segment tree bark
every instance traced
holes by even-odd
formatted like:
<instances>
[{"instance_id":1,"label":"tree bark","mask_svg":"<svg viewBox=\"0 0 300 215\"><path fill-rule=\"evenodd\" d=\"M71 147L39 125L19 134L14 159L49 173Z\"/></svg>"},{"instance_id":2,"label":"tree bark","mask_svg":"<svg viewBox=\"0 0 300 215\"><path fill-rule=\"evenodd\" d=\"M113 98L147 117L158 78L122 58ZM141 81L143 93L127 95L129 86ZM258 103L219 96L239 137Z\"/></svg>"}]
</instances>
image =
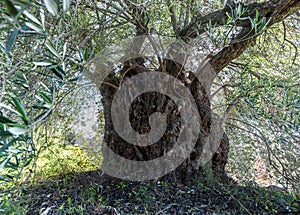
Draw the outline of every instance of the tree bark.
<instances>
[{"instance_id":1,"label":"tree bark","mask_svg":"<svg viewBox=\"0 0 300 215\"><path fill-rule=\"evenodd\" d=\"M133 145L128 143L120 137L114 128L111 113L111 108L112 101L117 90L114 86L122 86L122 81L135 75L149 71L141 60L134 59L125 64L121 71L122 79L118 78L116 75L112 74L106 78L105 83L101 85L102 103L104 107L105 129L104 141L111 150L117 154L129 160L142 161L148 161L162 156L176 144L181 124L180 117L180 112L172 99L167 96L157 92L151 92L145 93L138 97L131 105L129 116L132 128L140 134L145 134L149 132L151 128L149 122L150 115L156 112L160 112L167 115L167 128L162 138L154 144L145 147ZM160 68L156 71L165 72L180 80L185 87L187 87L193 96L201 119L201 131L191 154L176 170L171 172L163 177L164 180L185 182L204 176L199 160L202 152L205 138L209 135L211 129L211 118L212 112L208 92L206 92L200 81L196 81L195 77L191 75L187 78L182 72L182 66L172 60L164 59L164 69ZM220 177L226 177L225 170L229 148L229 142L226 134L224 133L218 149L212 157L210 172ZM110 162L110 156L104 157L104 162ZM108 155L108 152L104 152L103 155Z\"/></svg>"}]
</instances>

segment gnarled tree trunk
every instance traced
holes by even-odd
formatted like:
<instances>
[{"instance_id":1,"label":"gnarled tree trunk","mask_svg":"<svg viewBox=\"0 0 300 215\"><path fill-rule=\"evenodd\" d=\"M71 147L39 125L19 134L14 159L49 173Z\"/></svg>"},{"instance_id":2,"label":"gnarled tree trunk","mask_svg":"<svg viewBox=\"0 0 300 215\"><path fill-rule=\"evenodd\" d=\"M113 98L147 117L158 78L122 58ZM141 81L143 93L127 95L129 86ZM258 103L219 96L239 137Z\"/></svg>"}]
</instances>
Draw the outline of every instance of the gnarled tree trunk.
<instances>
[{"instance_id":1,"label":"gnarled tree trunk","mask_svg":"<svg viewBox=\"0 0 300 215\"><path fill-rule=\"evenodd\" d=\"M129 117L132 128L140 134L145 134L149 132L151 128L149 122L150 115L158 111L167 116L166 122L167 126L165 133L160 140L149 146L137 146L127 142L119 136L114 127L111 114L111 109L112 101L117 90L116 86L121 86L123 81L135 75L150 71L145 66L142 58L127 61L122 69L121 74L122 79L113 73L109 75L101 86L102 102L104 107L105 129L104 141L110 149L119 155L129 160L142 161L148 161L162 156L171 149L175 144L181 144L177 142L181 126L180 113L177 106L171 98L158 92L150 92L144 93L135 99L131 106ZM166 180L171 181L180 181L182 182L202 177L204 172L199 162L205 140L213 128L211 122L212 111L209 96L200 82L191 74L187 78L181 71L185 70L178 63L165 59L164 62L165 69L160 68L156 70L159 72L166 72L179 80L191 93L195 101L200 117L200 132L194 148L187 158L173 171L162 177ZM220 145L212 157L210 169L214 175L221 176L226 176L225 170L225 166L227 162L229 147L229 142L226 134L224 132L223 137L217 145ZM104 164L110 162L109 152L104 152Z\"/></svg>"}]
</instances>

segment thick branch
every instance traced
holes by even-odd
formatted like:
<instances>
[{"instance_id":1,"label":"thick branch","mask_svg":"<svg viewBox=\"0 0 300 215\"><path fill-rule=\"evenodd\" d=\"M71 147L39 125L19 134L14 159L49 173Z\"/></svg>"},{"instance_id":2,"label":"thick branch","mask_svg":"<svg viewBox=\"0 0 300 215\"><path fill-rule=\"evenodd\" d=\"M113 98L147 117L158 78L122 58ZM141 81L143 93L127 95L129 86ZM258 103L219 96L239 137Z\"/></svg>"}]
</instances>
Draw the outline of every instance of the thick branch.
<instances>
[{"instance_id":1,"label":"thick branch","mask_svg":"<svg viewBox=\"0 0 300 215\"><path fill-rule=\"evenodd\" d=\"M250 22L248 25L244 25L241 31L238 36L233 40L229 46L223 48L220 52L213 56L209 62L217 74L225 67L233 60L238 57L249 47L254 44L256 39L260 34L255 34L252 28ZM280 22L290 15L296 12L300 9L300 0L271 0L267 2L260 4L256 3L249 5L249 8L253 8L254 14L256 9L258 10L260 15L266 17L269 22L267 28L274 24ZM193 34L191 34L189 38L193 38Z\"/></svg>"},{"instance_id":2,"label":"thick branch","mask_svg":"<svg viewBox=\"0 0 300 215\"><path fill-rule=\"evenodd\" d=\"M213 56L209 62L212 67L216 73L218 73L231 62L236 58L240 56L248 47L255 44L255 41L258 35L258 34L254 35L252 30L250 29L252 28L244 28L235 40L239 42L233 42L228 46L223 48L220 52ZM246 40L245 36L247 36Z\"/></svg>"},{"instance_id":3,"label":"thick branch","mask_svg":"<svg viewBox=\"0 0 300 215\"><path fill-rule=\"evenodd\" d=\"M272 17L272 22L269 24L273 24L282 20L288 16L298 11L300 2L297 0L269 0L271 1L260 3L252 3L248 5L243 6L246 10L242 17L247 17L254 18L257 10L259 13L259 18L266 17L268 21L268 19ZM233 10L237 8L238 4L234 5L228 5L224 8L220 10L210 13L204 16L200 15L193 20L195 20L180 31L179 36L184 39L191 38L196 38L200 34L204 33L206 26L210 23L215 26L220 26L225 25L225 23L228 18L226 14L227 13L231 14ZM233 24L242 27L246 27L251 25L250 20L239 20Z\"/></svg>"},{"instance_id":4,"label":"thick branch","mask_svg":"<svg viewBox=\"0 0 300 215\"><path fill-rule=\"evenodd\" d=\"M226 7L220 10L215 11L204 16L200 15L194 19L194 21L181 30L179 36L184 39L196 38L197 36L198 35L204 33L207 26L207 24L211 23L212 25L217 27L220 26L225 25L226 21L228 18L226 14L227 13L231 14L234 9L236 9L237 5L227 5ZM257 10L263 10L264 13L259 13L261 17L265 16L270 13L271 13L273 8L272 7L268 7L267 3L251 3L253 4L243 6L247 9L243 16L244 17L255 17L256 11ZM236 21L235 25L240 26L246 26L250 24L249 20L241 20L237 22Z\"/></svg>"}]
</instances>

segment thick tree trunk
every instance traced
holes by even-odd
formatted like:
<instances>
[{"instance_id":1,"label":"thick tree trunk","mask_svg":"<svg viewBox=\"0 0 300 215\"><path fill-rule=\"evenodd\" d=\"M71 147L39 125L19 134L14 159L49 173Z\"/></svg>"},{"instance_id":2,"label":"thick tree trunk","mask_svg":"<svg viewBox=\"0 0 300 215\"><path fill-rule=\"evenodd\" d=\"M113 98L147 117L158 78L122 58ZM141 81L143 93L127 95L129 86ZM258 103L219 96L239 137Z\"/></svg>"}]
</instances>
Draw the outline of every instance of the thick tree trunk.
<instances>
[{"instance_id":1,"label":"thick tree trunk","mask_svg":"<svg viewBox=\"0 0 300 215\"><path fill-rule=\"evenodd\" d=\"M131 109L129 115L131 125L134 130L140 134L145 134L150 131L149 116L155 112L160 112L167 115L167 126L166 131L161 139L155 143L151 145L143 147L130 144L123 140L118 134L114 128L111 113L111 107L112 101L117 90L116 86L122 86L121 79L112 73L101 86L101 93L103 97L102 102L104 107L105 127L105 133L104 140L108 147L117 154L130 160L141 161L148 161L162 156L176 144L181 125L180 116L180 112L172 99L167 96L157 92L151 92L145 93L138 97L131 105ZM203 148L204 140L209 134L211 130L211 118L212 114L209 96L200 82L195 79L191 74L188 78L181 73L181 66L170 60L165 60L164 64L167 73L177 78L189 89L195 100L199 114L201 118L201 124L200 133L192 152L186 160L178 167L173 171L163 177L164 180L185 182L202 177L207 173L207 168L211 168L209 172L214 174L217 178L226 176L225 169L229 148L229 142L226 134L224 133L218 149L213 156L209 166L204 170L199 161ZM134 75L148 71L143 64L143 59L131 61L127 66L124 66L121 72L123 75L123 80ZM109 152L104 152L104 163L110 162ZM161 67L158 71L162 70Z\"/></svg>"},{"instance_id":2,"label":"thick tree trunk","mask_svg":"<svg viewBox=\"0 0 300 215\"><path fill-rule=\"evenodd\" d=\"M132 104L129 112L131 125L135 131L141 134L145 134L149 132L150 128L149 119L150 115L155 112L160 112L167 115L167 126L166 131L161 139L155 143L147 147L133 145L128 143L119 136L114 127L111 112L112 101L117 90L114 86L121 86L124 79L140 73L148 72L143 63L143 59L135 59L130 62L127 62L121 71L123 79L113 73L106 78L106 84L102 84L100 88L103 98L102 100L104 108L105 126L105 132L104 141L111 150L117 154L129 160L142 161L148 161L154 159L163 155L176 144L181 125L180 116L180 112L174 102L168 97L156 92L151 92L145 93L137 98ZM183 85L189 89L195 101L201 120L199 127L200 133L192 151L179 167L164 177L168 181L184 181L194 179L203 175L204 171L203 167L199 163L205 142L205 138L209 136L214 128L212 121L214 115L211 110L209 93L206 88L205 80L194 79L192 74L188 78L181 74L181 66L172 61L164 60L165 68L159 68L158 71L162 72L166 72L181 81ZM242 27L239 33L229 45L224 47L220 52L212 56L209 62L215 73L217 74L233 60L238 57L250 46L255 43L256 38L263 32L255 33L249 19L242 19L234 24ZM258 11L260 19L264 17L269 21L266 27L268 27L283 20L300 9L300 0L271 0L263 3L252 3L248 5L244 17L251 17L253 20ZM211 23L216 26L224 25L224 21L227 17L226 13L232 11L239 5L237 4L203 16L196 17L193 22L176 32L177 36L186 41L196 37L204 32L207 24ZM227 134L223 133L219 144L218 149L214 153L211 160L211 170L217 177L226 176L224 168L226 167L229 145ZM104 150L104 164L111 162L109 154ZM145 33L146 26L139 26L143 31L139 33Z\"/></svg>"}]
</instances>

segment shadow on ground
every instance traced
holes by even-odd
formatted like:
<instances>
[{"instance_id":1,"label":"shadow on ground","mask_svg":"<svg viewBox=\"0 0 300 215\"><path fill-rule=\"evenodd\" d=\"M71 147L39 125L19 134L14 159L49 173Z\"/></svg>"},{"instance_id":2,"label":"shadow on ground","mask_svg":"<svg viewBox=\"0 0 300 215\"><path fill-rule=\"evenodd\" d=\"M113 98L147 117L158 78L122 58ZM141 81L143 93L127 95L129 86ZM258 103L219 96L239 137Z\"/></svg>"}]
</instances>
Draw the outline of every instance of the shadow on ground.
<instances>
[{"instance_id":1,"label":"shadow on ground","mask_svg":"<svg viewBox=\"0 0 300 215\"><path fill-rule=\"evenodd\" d=\"M208 214L221 215L230 214L300 214L300 199L295 195L280 191L280 192L251 185L243 186L233 182L214 182L200 181L189 185L179 184L172 184L158 181L142 182L130 182L113 179L103 175L101 171L93 171L89 172L75 173L54 177L46 181L41 181L29 186L27 185L23 186L22 191L17 194L12 195L10 200L14 203L20 203L23 207L27 207L27 214L40 214L44 215L51 214L107 214L111 215L118 214L197 214L201 215Z\"/></svg>"}]
</instances>

